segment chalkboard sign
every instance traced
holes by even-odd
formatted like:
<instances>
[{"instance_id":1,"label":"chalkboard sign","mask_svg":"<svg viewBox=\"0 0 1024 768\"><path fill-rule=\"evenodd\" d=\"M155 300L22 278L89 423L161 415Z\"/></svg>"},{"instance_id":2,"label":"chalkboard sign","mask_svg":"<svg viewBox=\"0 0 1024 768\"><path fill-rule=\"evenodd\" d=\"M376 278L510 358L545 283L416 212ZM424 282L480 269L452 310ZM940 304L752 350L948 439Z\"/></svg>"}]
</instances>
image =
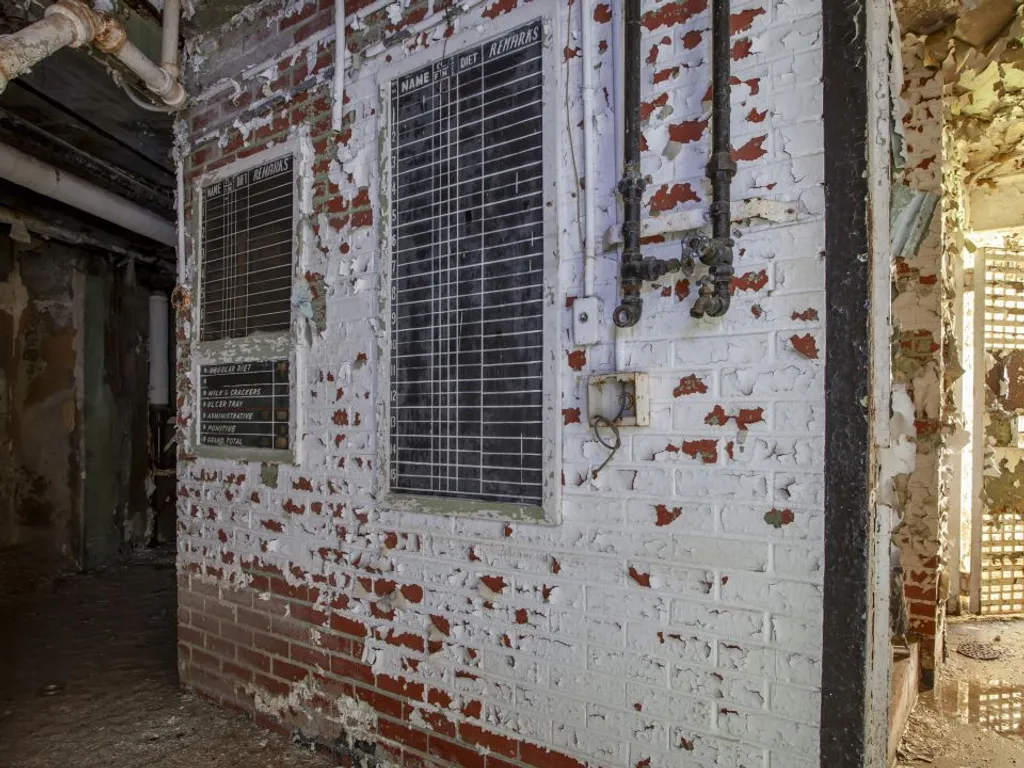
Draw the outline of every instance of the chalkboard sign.
<instances>
[{"instance_id":1,"label":"chalkboard sign","mask_svg":"<svg viewBox=\"0 0 1024 768\"><path fill-rule=\"evenodd\" d=\"M544 206L543 193L543 24L538 20L477 46L463 50L391 82L391 220L393 245L390 286L391 313L390 482L394 492L539 505L542 499Z\"/></svg>"},{"instance_id":2,"label":"chalkboard sign","mask_svg":"<svg viewBox=\"0 0 1024 768\"><path fill-rule=\"evenodd\" d=\"M287 450L289 446L290 405L289 362L284 360L202 365L200 371L200 444L207 446Z\"/></svg>"},{"instance_id":3,"label":"chalkboard sign","mask_svg":"<svg viewBox=\"0 0 1024 768\"><path fill-rule=\"evenodd\" d=\"M205 186L203 198L201 313L200 334L203 341L244 337L258 331L288 331L291 321L292 256L294 248L294 161L290 154Z\"/></svg>"}]
</instances>

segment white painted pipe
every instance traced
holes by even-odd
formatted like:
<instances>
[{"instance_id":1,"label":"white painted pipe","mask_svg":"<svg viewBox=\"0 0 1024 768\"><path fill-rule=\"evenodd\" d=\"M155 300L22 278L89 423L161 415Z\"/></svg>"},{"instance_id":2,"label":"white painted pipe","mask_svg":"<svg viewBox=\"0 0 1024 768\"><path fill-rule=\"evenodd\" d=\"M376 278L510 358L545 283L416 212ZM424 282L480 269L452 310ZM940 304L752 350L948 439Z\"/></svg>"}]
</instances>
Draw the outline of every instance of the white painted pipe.
<instances>
[{"instance_id":1,"label":"white painted pipe","mask_svg":"<svg viewBox=\"0 0 1024 768\"><path fill-rule=\"evenodd\" d=\"M0 206L0 222L14 227L19 226L47 240L55 240L66 244L92 247L159 267L166 265L166 261L130 249L103 237L66 228L13 210L4 206Z\"/></svg>"},{"instance_id":2,"label":"white painted pipe","mask_svg":"<svg viewBox=\"0 0 1024 768\"><path fill-rule=\"evenodd\" d=\"M332 130L337 133L341 131L343 123L345 87L345 66L344 62L346 42L345 33L345 5L344 0L335 0L335 12L334 16L335 32L335 47L334 98L332 108Z\"/></svg>"},{"instance_id":3,"label":"white painted pipe","mask_svg":"<svg viewBox=\"0 0 1024 768\"><path fill-rule=\"evenodd\" d=\"M584 295L588 297L593 296L595 291L596 249L596 213L595 196L596 180L595 161L596 149L594 135L594 101L592 31L593 22L591 0L580 0L581 26L581 44L582 50L581 63L583 70L582 82L584 151L584 177L585 181L584 196L585 236L584 257Z\"/></svg>"},{"instance_id":4,"label":"white painted pipe","mask_svg":"<svg viewBox=\"0 0 1024 768\"><path fill-rule=\"evenodd\" d=\"M149 403L153 406L166 406L170 403L169 382L169 299L164 293L152 293L149 299Z\"/></svg>"},{"instance_id":5,"label":"white painted pipe","mask_svg":"<svg viewBox=\"0 0 1024 768\"><path fill-rule=\"evenodd\" d=\"M97 31L94 12L77 0L66 0L62 3L46 8L44 18L14 33L0 38L0 93L4 90L9 81L28 71L36 64L64 47L78 47L92 40Z\"/></svg>"},{"instance_id":6,"label":"white painted pipe","mask_svg":"<svg viewBox=\"0 0 1024 768\"><path fill-rule=\"evenodd\" d=\"M162 19L162 41L161 68L170 74L176 80L180 76L179 57L179 38L181 7L181 0L164 0Z\"/></svg>"},{"instance_id":7,"label":"white painted pipe","mask_svg":"<svg viewBox=\"0 0 1024 768\"><path fill-rule=\"evenodd\" d=\"M175 227L173 223L144 208L79 177L69 174L5 144L0 144L0 178L59 201L168 246L174 245L176 241Z\"/></svg>"},{"instance_id":8,"label":"white painted pipe","mask_svg":"<svg viewBox=\"0 0 1024 768\"><path fill-rule=\"evenodd\" d=\"M0 94L10 80L30 70L32 66L64 47L76 47L91 42L102 51L116 57L171 107L180 107L186 102L186 93L177 78L177 43L180 0L170 0L171 12L177 7L178 13L165 13L165 18L173 18L169 29L164 30L163 42L165 55L173 59L175 72L169 71L154 63L127 39L127 34L121 22L111 15L98 13L80 0L60 0L46 9L43 19L13 34L0 38ZM173 42L168 41L173 33Z\"/></svg>"},{"instance_id":9,"label":"white painted pipe","mask_svg":"<svg viewBox=\"0 0 1024 768\"><path fill-rule=\"evenodd\" d=\"M176 192L177 244L176 242L177 257L178 285L185 285L186 277L185 267L186 261L185 210L185 203L184 160L179 156L176 165L176 175L177 179Z\"/></svg>"},{"instance_id":10,"label":"white painted pipe","mask_svg":"<svg viewBox=\"0 0 1024 768\"><path fill-rule=\"evenodd\" d=\"M132 72L141 79L149 90L159 96L168 106L177 107L184 105L187 97L181 84L170 72L155 63L127 38L127 34L122 24L112 16L102 16L100 20L101 27L94 39L95 46L100 50L115 57Z\"/></svg>"}]
</instances>

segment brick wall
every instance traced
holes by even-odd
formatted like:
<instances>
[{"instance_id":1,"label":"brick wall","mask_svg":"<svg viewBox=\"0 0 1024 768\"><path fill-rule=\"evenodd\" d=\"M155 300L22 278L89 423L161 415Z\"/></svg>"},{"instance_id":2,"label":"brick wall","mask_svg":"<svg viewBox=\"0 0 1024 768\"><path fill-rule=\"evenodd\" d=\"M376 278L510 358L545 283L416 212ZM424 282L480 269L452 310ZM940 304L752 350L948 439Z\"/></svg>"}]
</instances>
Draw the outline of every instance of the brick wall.
<instances>
[{"instance_id":1,"label":"brick wall","mask_svg":"<svg viewBox=\"0 0 1024 768\"><path fill-rule=\"evenodd\" d=\"M596 480L591 473L605 456L587 429L586 376L612 369L614 339L583 349L561 333L562 485L558 526L400 513L374 500L377 491L378 301L380 85L393 61L482 39L494 21L556 15L558 67L571 83L554 97L560 157L559 254L563 328L571 328L570 301L582 292L582 258L567 129L582 147L578 3L514 0L459 3L457 12L428 14L428 3L348 3L351 58L342 133L330 133L332 42L330 4L293 0L190 42L190 84L201 96L181 134L188 187L205 173L301 133L309 137L313 207L307 221L312 235L296 277L310 283L318 313L300 325L300 461L278 467L195 457L187 428L193 408L194 255L186 257L179 292L179 401L182 441L179 504L180 665L184 684L253 714L268 727L298 731L357 761L372 753L385 765L549 766L809 768L817 763L822 612L824 377L820 7L810 0L737 2L733 15L735 198L786 201L798 216L783 226L756 219L739 224L733 307L722 320L693 320L691 282L681 278L645 289L645 320L623 340L624 366L652 374L652 427L623 430L623 448ZM649 177L645 216L708 206L708 20L705 0L644 3L644 171ZM597 231L615 225L614 184L614 47L609 3L594 2L599 155ZM598 259L597 286L608 313L615 306L616 257ZM666 236L646 244L650 255L676 256L680 243Z\"/></svg>"},{"instance_id":2,"label":"brick wall","mask_svg":"<svg viewBox=\"0 0 1024 768\"><path fill-rule=\"evenodd\" d=\"M903 505L903 523L894 538L902 552L911 630L921 636L924 669L933 670L941 652L947 578L948 500L940 492L940 479L949 462L944 437L950 433L952 412L944 394L954 383L943 379L944 347L954 343L950 326L952 305L943 294L942 279L951 262L943 256L951 234L944 231L942 206L938 207L917 254L911 259L896 258L894 268L892 319L898 344L893 361L893 382L905 387L915 406L916 462L913 473L896 478ZM903 120L906 137L906 163L902 180L909 187L940 194L951 164L944 147L944 73L924 66L918 41L911 37L904 44L905 83L903 96L909 108Z\"/></svg>"}]
</instances>

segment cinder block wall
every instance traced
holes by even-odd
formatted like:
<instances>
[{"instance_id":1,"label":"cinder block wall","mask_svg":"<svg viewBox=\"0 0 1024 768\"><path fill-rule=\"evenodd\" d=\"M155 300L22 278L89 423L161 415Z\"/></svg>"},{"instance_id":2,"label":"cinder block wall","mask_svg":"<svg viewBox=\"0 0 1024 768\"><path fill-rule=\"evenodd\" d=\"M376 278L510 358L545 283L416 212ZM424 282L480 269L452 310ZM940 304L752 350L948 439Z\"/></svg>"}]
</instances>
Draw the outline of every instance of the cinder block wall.
<instances>
[{"instance_id":1,"label":"cinder block wall","mask_svg":"<svg viewBox=\"0 0 1024 768\"><path fill-rule=\"evenodd\" d=\"M310 237L295 274L311 286L313 319L299 321L300 460L281 466L198 458L189 427L195 408L196 263L191 236L177 299L182 450L179 495L179 649L183 684L278 728L329 744L361 766L371 754L383 765L550 766L810 768L817 765L822 612L824 379L823 179L820 4L811 0L736 2L733 11L733 141L739 168L732 191L736 202L757 198L786 202L790 220L775 224L758 217L739 224L732 310L721 320L694 321L688 314L695 292L687 278L645 287L645 319L623 337L624 367L652 374L652 427L623 430L623 449L595 480L592 473L604 456L587 427L586 376L613 368L613 337L587 349L572 345L570 304L582 291L582 253L569 130L582 169L579 3L550 0L486 0L428 13L444 4L349 2L350 26L345 131L330 133L333 37L330 1L274 3L190 43L190 88L199 98L180 130L189 227L197 182L204 174L303 134L313 150L301 162L313 189ZM485 40L496 20L550 18L560 82L553 100L557 117L559 262L562 495L557 526L410 514L376 501L381 318L377 318L381 234L380 87L406 56ZM647 1L644 10L644 171L648 177L645 216L706 207L711 194L704 173L709 151L709 21L706 0ZM609 3L594 2L598 154L598 233L616 224L614 145L614 42ZM598 259L597 288L609 313L616 303L617 254ZM660 236L645 245L651 256L677 256L679 241Z\"/></svg>"}]
</instances>

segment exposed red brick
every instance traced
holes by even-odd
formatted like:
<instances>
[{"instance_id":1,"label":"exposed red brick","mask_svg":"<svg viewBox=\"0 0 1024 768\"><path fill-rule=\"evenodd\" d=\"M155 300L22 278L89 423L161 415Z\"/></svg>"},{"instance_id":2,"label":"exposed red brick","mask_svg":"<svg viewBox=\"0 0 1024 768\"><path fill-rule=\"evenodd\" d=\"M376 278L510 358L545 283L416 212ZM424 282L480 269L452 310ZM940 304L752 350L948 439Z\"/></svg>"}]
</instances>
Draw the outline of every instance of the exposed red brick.
<instances>
[{"instance_id":1,"label":"exposed red brick","mask_svg":"<svg viewBox=\"0 0 1024 768\"><path fill-rule=\"evenodd\" d=\"M675 282L673 291L677 301L682 301L690 295L690 281L684 278Z\"/></svg>"},{"instance_id":2,"label":"exposed red brick","mask_svg":"<svg viewBox=\"0 0 1024 768\"><path fill-rule=\"evenodd\" d=\"M488 575L480 577L480 581L492 592L496 594L501 594L508 585L504 578L500 576L492 576Z\"/></svg>"},{"instance_id":3,"label":"exposed red brick","mask_svg":"<svg viewBox=\"0 0 1024 768\"><path fill-rule=\"evenodd\" d=\"M655 72L652 78L652 82L656 85L677 77L678 77L680 71L679 67L672 67L664 69Z\"/></svg>"},{"instance_id":4,"label":"exposed red brick","mask_svg":"<svg viewBox=\"0 0 1024 768\"><path fill-rule=\"evenodd\" d=\"M777 529L779 529L794 522L795 516L792 510L788 509L780 509L774 508L764 515L764 521Z\"/></svg>"},{"instance_id":5,"label":"exposed red brick","mask_svg":"<svg viewBox=\"0 0 1024 768\"><path fill-rule=\"evenodd\" d=\"M610 4L606 3L598 3L594 8L593 17L595 22L602 23L608 23L612 21L612 13Z\"/></svg>"},{"instance_id":6,"label":"exposed red brick","mask_svg":"<svg viewBox=\"0 0 1024 768\"><path fill-rule=\"evenodd\" d=\"M674 507L670 508L666 505L660 504L655 506L656 516L656 526L660 527L664 527L672 524L675 520L679 518L683 511L681 507Z\"/></svg>"},{"instance_id":7,"label":"exposed red brick","mask_svg":"<svg viewBox=\"0 0 1024 768\"><path fill-rule=\"evenodd\" d=\"M581 413L580 408L567 408L562 410L563 416L564 425L577 424L581 423Z\"/></svg>"},{"instance_id":8,"label":"exposed red brick","mask_svg":"<svg viewBox=\"0 0 1024 768\"><path fill-rule=\"evenodd\" d=\"M795 351L805 358L812 359L818 359L819 355L814 336L810 334L799 336L795 334L789 339Z\"/></svg>"},{"instance_id":9,"label":"exposed red brick","mask_svg":"<svg viewBox=\"0 0 1024 768\"><path fill-rule=\"evenodd\" d=\"M737 291L750 291L757 292L763 289L768 283L769 279L766 270L762 269L757 272L748 272L738 276L733 277L730 283L730 290L734 293Z\"/></svg>"},{"instance_id":10,"label":"exposed red brick","mask_svg":"<svg viewBox=\"0 0 1024 768\"><path fill-rule=\"evenodd\" d=\"M582 370L585 366L587 361L586 352L585 350L575 350L567 353L567 358L569 367L577 371Z\"/></svg>"},{"instance_id":11,"label":"exposed red brick","mask_svg":"<svg viewBox=\"0 0 1024 768\"><path fill-rule=\"evenodd\" d=\"M649 573L644 573L637 571L635 567L630 566L628 571L630 578L640 586L643 587L650 588L651 585L650 580L651 578Z\"/></svg>"},{"instance_id":12,"label":"exposed red brick","mask_svg":"<svg viewBox=\"0 0 1024 768\"><path fill-rule=\"evenodd\" d=\"M661 185L651 198L647 207L652 213L670 211L680 204L687 202L697 202L701 199L688 183L676 183L671 186L667 184Z\"/></svg>"},{"instance_id":13,"label":"exposed red brick","mask_svg":"<svg viewBox=\"0 0 1024 768\"><path fill-rule=\"evenodd\" d=\"M707 0L678 0L674 2L666 3L644 14L641 22L650 32L662 27L673 27L685 22L707 9Z\"/></svg>"},{"instance_id":14,"label":"exposed red brick","mask_svg":"<svg viewBox=\"0 0 1024 768\"><path fill-rule=\"evenodd\" d=\"M699 30L691 30L682 36L681 42L685 50L691 50L697 47L701 42L704 34Z\"/></svg>"},{"instance_id":15,"label":"exposed red brick","mask_svg":"<svg viewBox=\"0 0 1024 768\"><path fill-rule=\"evenodd\" d=\"M758 17L766 14L765 8L756 7L747 9L731 14L730 19L730 34L734 35L740 32L747 31L752 27L754 20Z\"/></svg>"},{"instance_id":16,"label":"exposed red brick","mask_svg":"<svg viewBox=\"0 0 1024 768\"><path fill-rule=\"evenodd\" d=\"M703 136L708 124L708 120L703 120L697 119L669 125L668 130L670 140L684 144L699 140Z\"/></svg>"},{"instance_id":17,"label":"exposed red brick","mask_svg":"<svg viewBox=\"0 0 1024 768\"><path fill-rule=\"evenodd\" d=\"M667 105L669 100L669 93L662 93L651 101L641 103L641 120L645 122L649 119L654 110Z\"/></svg>"},{"instance_id":18,"label":"exposed red brick","mask_svg":"<svg viewBox=\"0 0 1024 768\"><path fill-rule=\"evenodd\" d=\"M734 43L731 47L730 56L732 60L736 61L741 60L751 55L753 46L752 41L748 38L744 38Z\"/></svg>"},{"instance_id":19,"label":"exposed red brick","mask_svg":"<svg viewBox=\"0 0 1024 768\"><path fill-rule=\"evenodd\" d=\"M701 439L697 440L682 441L681 451L686 454L695 459L699 458L704 464L712 464L716 463L718 459L717 440L713 439Z\"/></svg>"},{"instance_id":20,"label":"exposed red brick","mask_svg":"<svg viewBox=\"0 0 1024 768\"><path fill-rule=\"evenodd\" d=\"M746 121L754 123L759 123L763 122L767 115L767 110L759 111L755 108L751 108L750 112L746 116Z\"/></svg>"},{"instance_id":21,"label":"exposed red brick","mask_svg":"<svg viewBox=\"0 0 1024 768\"><path fill-rule=\"evenodd\" d=\"M494 19L504 14L512 12L518 5L518 0L496 0L484 10L482 14L483 18Z\"/></svg>"},{"instance_id":22,"label":"exposed red brick","mask_svg":"<svg viewBox=\"0 0 1024 768\"><path fill-rule=\"evenodd\" d=\"M731 153L733 161L754 161L759 159L767 154L767 150L763 149L763 144L767 139L767 135L752 138L740 147L732 149Z\"/></svg>"},{"instance_id":23,"label":"exposed red brick","mask_svg":"<svg viewBox=\"0 0 1024 768\"><path fill-rule=\"evenodd\" d=\"M791 319L795 321L815 321L819 319L819 316L817 310L813 308L809 308L801 312L794 311L791 316Z\"/></svg>"},{"instance_id":24,"label":"exposed red brick","mask_svg":"<svg viewBox=\"0 0 1024 768\"><path fill-rule=\"evenodd\" d=\"M689 376L680 378L678 386L673 391L673 396L678 398L682 396L707 393L708 389L707 385L694 373Z\"/></svg>"}]
</instances>

